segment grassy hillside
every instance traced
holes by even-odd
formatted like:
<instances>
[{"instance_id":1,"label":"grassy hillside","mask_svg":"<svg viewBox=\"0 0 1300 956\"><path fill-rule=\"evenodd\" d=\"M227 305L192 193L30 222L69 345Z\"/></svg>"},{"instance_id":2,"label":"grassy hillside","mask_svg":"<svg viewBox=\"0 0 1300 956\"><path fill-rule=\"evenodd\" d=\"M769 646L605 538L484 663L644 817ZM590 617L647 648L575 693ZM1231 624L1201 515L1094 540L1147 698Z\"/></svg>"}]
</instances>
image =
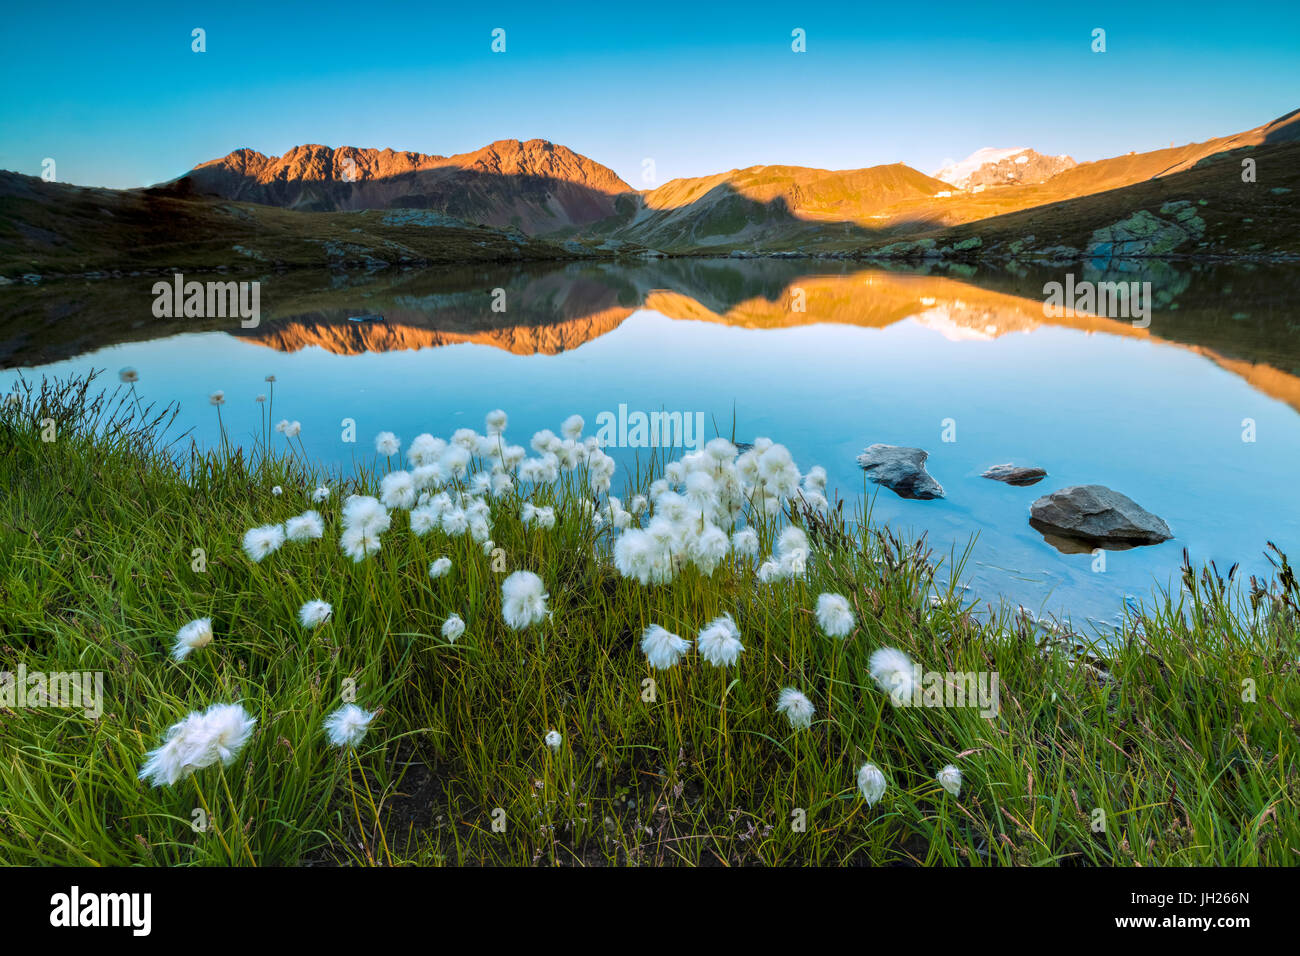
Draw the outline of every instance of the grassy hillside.
<instances>
[{"instance_id":1,"label":"grassy hillside","mask_svg":"<svg viewBox=\"0 0 1300 956\"><path fill-rule=\"evenodd\" d=\"M904 165L895 164L864 169L837 171L788 166L761 166L705 177L675 180L641 195L635 211L607 225L618 238L669 251L798 242L812 235L866 236L874 225L881 210L909 199L920 202L951 187Z\"/></svg>"},{"instance_id":2,"label":"grassy hillside","mask_svg":"<svg viewBox=\"0 0 1300 956\"><path fill-rule=\"evenodd\" d=\"M1300 256L1300 143L1246 147L1205 158L1188 169L1103 192L970 221L958 226L904 231L859 247L866 251L897 255L922 255L932 250L964 251L967 257L1013 257L1044 252L1056 258L1132 255L1193 256ZM1242 159L1256 160L1256 182L1242 181Z\"/></svg>"}]
</instances>

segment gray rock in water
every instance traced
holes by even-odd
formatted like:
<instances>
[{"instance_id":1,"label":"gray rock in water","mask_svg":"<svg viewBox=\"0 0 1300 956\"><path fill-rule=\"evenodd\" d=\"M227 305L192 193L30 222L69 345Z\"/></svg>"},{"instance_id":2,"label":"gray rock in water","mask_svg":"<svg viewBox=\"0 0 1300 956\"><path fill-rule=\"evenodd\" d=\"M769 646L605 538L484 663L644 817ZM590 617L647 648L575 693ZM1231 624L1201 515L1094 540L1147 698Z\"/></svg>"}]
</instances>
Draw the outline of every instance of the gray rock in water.
<instances>
[{"instance_id":1,"label":"gray rock in water","mask_svg":"<svg viewBox=\"0 0 1300 956\"><path fill-rule=\"evenodd\" d=\"M1016 466L1008 463L994 466L983 473L982 477L999 481L1016 486L1028 486L1036 483L1048 474L1044 469L1038 467Z\"/></svg>"},{"instance_id":2,"label":"gray rock in water","mask_svg":"<svg viewBox=\"0 0 1300 956\"><path fill-rule=\"evenodd\" d=\"M1127 496L1101 485L1071 486L1038 498L1030 506L1030 524L1044 534L1081 538L1100 543L1135 544L1157 544L1174 537L1166 522L1142 508Z\"/></svg>"},{"instance_id":3,"label":"gray rock in water","mask_svg":"<svg viewBox=\"0 0 1300 956\"><path fill-rule=\"evenodd\" d=\"M872 481L886 486L904 498L925 500L944 497L944 489L924 468L929 453L922 449L876 443L868 447L856 459Z\"/></svg>"}]
</instances>

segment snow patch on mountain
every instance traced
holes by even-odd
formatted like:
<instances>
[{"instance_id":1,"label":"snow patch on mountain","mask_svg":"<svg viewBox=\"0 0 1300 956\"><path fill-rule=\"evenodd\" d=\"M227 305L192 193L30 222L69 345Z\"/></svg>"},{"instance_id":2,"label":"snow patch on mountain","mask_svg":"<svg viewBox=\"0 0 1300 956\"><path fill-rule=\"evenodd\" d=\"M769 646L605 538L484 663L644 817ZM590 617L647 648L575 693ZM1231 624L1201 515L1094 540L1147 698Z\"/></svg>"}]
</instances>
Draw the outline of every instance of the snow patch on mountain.
<instances>
[{"instance_id":1,"label":"snow patch on mountain","mask_svg":"<svg viewBox=\"0 0 1300 956\"><path fill-rule=\"evenodd\" d=\"M983 166L997 163L1028 152L1029 147L1006 148L1002 149L989 147L978 150L959 162L947 161L943 167L932 174L934 178L947 182L959 188L966 188L972 176Z\"/></svg>"}]
</instances>

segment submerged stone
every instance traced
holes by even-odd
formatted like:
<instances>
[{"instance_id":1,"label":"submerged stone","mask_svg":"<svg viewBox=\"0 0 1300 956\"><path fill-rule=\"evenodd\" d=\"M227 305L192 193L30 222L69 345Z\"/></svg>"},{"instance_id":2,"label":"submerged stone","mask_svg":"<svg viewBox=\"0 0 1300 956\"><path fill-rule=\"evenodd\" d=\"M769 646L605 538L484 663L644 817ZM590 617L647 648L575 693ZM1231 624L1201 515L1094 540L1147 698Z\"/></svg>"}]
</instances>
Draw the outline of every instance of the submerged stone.
<instances>
[{"instance_id":1,"label":"submerged stone","mask_svg":"<svg viewBox=\"0 0 1300 956\"><path fill-rule=\"evenodd\" d=\"M1042 480L1047 474L1044 468L1029 466L1018 466L1008 463L992 466L983 473L982 477L1003 482L1007 484L1018 486L1026 486L1034 484Z\"/></svg>"},{"instance_id":2,"label":"submerged stone","mask_svg":"<svg viewBox=\"0 0 1300 956\"><path fill-rule=\"evenodd\" d=\"M904 498L925 500L945 497L943 487L924 469L928 454L924 449L876 443L868 447L858 457L858 462L873 482L886 486Z\"/></svg>"},{"instance_id":3,"label":"submerged stone","mask_svg":"<svg viewBox=\"0 0 1300 956\"><path fill-rule=\"evenodd\" d=\"M1158 544L1174 536L1164 520L1147 511L1123 494L1101 485L1069 486L1037 499L1030 506L1030 525L1047 536L1073 538L1106 546L1130 547L1136 545Z\"/></svg>"}]
</instances>

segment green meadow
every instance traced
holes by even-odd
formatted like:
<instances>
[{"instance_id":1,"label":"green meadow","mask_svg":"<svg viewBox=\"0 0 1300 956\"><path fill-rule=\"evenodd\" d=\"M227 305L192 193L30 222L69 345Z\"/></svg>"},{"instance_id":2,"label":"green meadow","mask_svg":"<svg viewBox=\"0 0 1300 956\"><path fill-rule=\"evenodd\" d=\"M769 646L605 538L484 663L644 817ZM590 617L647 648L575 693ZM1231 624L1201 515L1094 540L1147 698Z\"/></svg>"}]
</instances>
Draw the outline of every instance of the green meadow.
<instances>
[{"instance_id":1,"label":"green meadow","mask_svg":"<svg viewBox=\"0 0 1300 956\"><path fill-rule=\"evenodd\" d=\"M491 549L467 535L415 534L399 509L377 552L357 563L338 546L346 496L377 494L388 465L343 474L323 472L268 427L264 442L205 450L163 438L173 414L86 379L20 386L0 409L0 671L103 674L102 714L64 706L0 705L0 862L49 865L1244 865L1296 863L1300 845L1300 586L1279 552L1274 581L1240 581L1213 568L1185 568L1182 588L1132 614L1106 644L976 602L942 582L959 579L962 554L938 554L873 522L867 500L746 510L765 556L792 522L809 538L806 573L762 582L754 559L730 552L709 575L686 563L665 583L643 585L615 568L613 527L582 466L490 496ZM138 777L146 756L188 712L238 701L257 722L238 754L158 788ZM996 675L997 711L943 700L895 702L870 673L873 652L897 648L928 673ZM240 546L245 531L318 509L325 534L252 561ZM538 574L548 595L546 620L517 630L502 616L502 579L520 569ZM745 650L726 668L707 663L693 641L720 614L733 617ZM322 722L349 699L376 715L356 747L332 746ZM643 630L654 624L693 643L673 668L654 670L641 648ZM815 614L819 594L846 597L856 624L846 638L827 637ZM614 495L647 495L668 464L661 456L614 477ZM178 628L209 616L215 638L178 662L170 652ZM785 687L803 692L816 710L810 726L797 729L774 705ZM870 804L858 786L859 768L870 762L886 777L885 793ZM312 630L300 625L297 611L309 599L330 602L331 619ZM555 527L525 526L523 503L555 508ZM935 778L949 764L962 774L956 796ZM454 642L441 633L453 613L467 626ZM434 580L429 565L446 556L452 571ZM332 490L323 504L310 497L322 483Z\"/></svg>"}]
</instances>

